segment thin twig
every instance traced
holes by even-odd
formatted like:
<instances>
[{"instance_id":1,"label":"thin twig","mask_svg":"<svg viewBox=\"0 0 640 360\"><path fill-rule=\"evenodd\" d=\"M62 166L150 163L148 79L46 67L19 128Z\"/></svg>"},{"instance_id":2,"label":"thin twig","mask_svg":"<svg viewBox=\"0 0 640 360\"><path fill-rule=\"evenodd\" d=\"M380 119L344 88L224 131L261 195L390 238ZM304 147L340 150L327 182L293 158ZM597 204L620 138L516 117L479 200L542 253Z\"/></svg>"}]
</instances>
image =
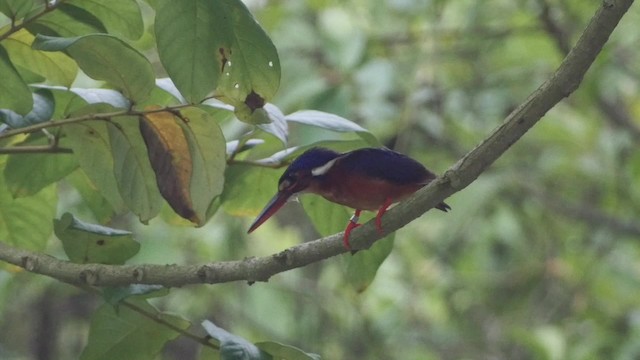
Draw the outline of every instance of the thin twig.
<instances>
[{"instance_id":1,"label":"thin twig","mask_svg":"<svg viewBox=\"0 0 640 360\"><path fill-rule=\"evenodd\" d=\"M47 153L47 154L68 153L73 153L72 149L48 145L41 146L19 146L0 148L0 155L7 154L31 154L38 153L42 154Z\"/></svg>"},{"instance_id":2,"label":"thin twig","mask_svg":"<svg viewBox=\"0 0 640 360\"><path fill-rule=\"evenodd\" d=\"M209 347L215 350L220 350L219 346L209 341L207 336L199 336L187 330L185 330L157 316L157 314L148 311L140 307L128 300L124 299L118 303L119 306L123 306L155 322L176 332L184 337L192 340L204 346ZM69 284L71 285L95 295L102 296L102 292L101 290L91 286L75 284Z\"/></svg>"},{"instance_id":3,"label":"thin twig","mask_svg":"<svg viewBox=\"0 0 640 360\"><path fill-rule=\"evenodd\" d=\"M50 12L55 10L62 4L67 0L59 0L52 4L45 1L45 5L42 12L38 13L31 17L27 19L23 19L21 23L17 25L15 23L16 18L12 18L11 26L8 31L0 35L0 42L11 36L13 34L19 31L24 28L31 23Z\"/></svg>"},{"instance_id":4,"label":"thin twig","mask_svg":"<svg viewBox=\"0 0 640 360\"><path fill-rule=\"evenodd\" d=\"M18 135L32 133L44 129L58 127L65 125L92 120L110 120L115 117L126 116L139 116L147 114L170 111L191 106L190 104L179 104L181 105L168 106L156 109L151 109L142 111L130 109L105 113L97 113L55 120L51 120L28 126L7 131L0 133L0 139L6 138Z\"/></svg>"}]
</instances>

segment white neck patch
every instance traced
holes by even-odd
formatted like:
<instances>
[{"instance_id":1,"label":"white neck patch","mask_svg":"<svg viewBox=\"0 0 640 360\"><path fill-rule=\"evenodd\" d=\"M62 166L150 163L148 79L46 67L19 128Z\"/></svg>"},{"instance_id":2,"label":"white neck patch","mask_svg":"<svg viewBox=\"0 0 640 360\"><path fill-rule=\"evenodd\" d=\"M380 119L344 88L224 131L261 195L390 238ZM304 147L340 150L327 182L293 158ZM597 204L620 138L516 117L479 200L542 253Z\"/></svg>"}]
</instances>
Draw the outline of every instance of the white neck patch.
<instances>
[{"instance_id":1,"label":"white neck patch","mask_svg":"<svg viewBox=\"0 0 640 360\"><path fill-rule=\"evenodd\" d=\"M336 158L319 167L312 169L311 173L312 173L313 176L320 176L326 174L336 162L337 158Z\"/></svg>"}]
</instances>

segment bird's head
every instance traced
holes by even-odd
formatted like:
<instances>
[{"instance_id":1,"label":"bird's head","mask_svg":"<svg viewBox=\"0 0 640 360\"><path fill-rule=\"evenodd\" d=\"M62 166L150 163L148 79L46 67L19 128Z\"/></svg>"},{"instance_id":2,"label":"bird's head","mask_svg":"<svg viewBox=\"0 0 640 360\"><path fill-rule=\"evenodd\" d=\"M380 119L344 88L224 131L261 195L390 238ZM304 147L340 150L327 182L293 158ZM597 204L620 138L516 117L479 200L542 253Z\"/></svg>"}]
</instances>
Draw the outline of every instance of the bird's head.
<instances>
[{"instance_id":1,"label":"bird's head","mask_svg":"<svg viewBox=\"0 0 640 360\"><path fill-rule=\"evenodd\" d=\"M250 227L248 233L252 232L273 215L293 196L296 194L304 192L311 186L314 181L320 181L326 172L330 170L335 161L341 154L325 148L312 148L301 155L292 162L280 178L278 184L278 191L261 212Z\"/></svg>"}]
</instances>

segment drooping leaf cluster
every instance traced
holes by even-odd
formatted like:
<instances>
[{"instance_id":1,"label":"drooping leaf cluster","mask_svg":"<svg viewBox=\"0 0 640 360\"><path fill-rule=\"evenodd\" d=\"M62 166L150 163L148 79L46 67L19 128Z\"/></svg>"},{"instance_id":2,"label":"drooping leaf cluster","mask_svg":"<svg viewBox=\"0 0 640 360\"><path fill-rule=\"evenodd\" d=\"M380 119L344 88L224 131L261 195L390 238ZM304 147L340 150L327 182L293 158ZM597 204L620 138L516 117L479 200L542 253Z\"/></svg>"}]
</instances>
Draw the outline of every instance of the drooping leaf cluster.
<instances>
[{"instance_id":1,"label":"drooping leaf cluster","mask_svg":"<svg viewBox=\"0 0 640 360\"><path fill-rule=\"evenodd\" d=\"M117 216L131 212L144 224L159 215L165 203L179 216L198 226L204 226L221 206L232 215L255 215L265 203L266 189L274 185L280 168L312 143L288 147L289 123L326 129L333 132L356 134L352 139L328 142L344 149L364 144L378 145L376 138L363 128L339 116L318 111L304 110L287 115L271 102L279 87L281 72L279 56L271 40L241 0L219 1L200 0L185 2L163 0L140 3L133 0L115 0L106 4L91 0L63 0L48 2L32 0L1 0L0 5L0 95L0 151L0 168L2 172L0 192L0 240L26 249L43 250L53 230L70 261L78 263L124 264L141 249L130 233L84 223L68 213L55 220L57 184L61 181L74 187L99 223L106 223ZM119 321L136 322L134 313L103 309L96 314L84 358L116 356L117 352L106 352L102 328ZM113 343L108 350L155 354L176 332L158 337L157 341L130 348L131 343ZM382 259L377 259L358 285L366 288ZM262 354L288 353L284 346L268 345ZM153 12L151 29L144 29L143 10ZM116 304L135 293L119 289ZM137 324L135 329L120 329L142 336L147 331ZM266 175L260 187L240 185L260 181L259 173ZM183 319L165 320L180 328L186 327ZM277 139L277 147L263 146L265 139ZM320 227L328 221L321 216L315 219ZM242 130L227 134L223 130L234 127ZM112 290L106 289L105 299L113 299ZM284 355L278 358L307 358Z\"/></svg>"}]
</instances>

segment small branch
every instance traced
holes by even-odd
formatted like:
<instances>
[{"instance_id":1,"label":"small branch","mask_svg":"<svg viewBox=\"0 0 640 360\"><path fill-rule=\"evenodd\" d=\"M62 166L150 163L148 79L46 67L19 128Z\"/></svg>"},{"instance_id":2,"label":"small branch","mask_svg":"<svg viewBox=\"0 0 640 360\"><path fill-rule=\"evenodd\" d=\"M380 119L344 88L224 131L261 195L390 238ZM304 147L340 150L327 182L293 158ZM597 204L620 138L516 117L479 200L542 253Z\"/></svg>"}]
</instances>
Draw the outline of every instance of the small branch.
<instances>
[{"instance_id":1,"label":"small branch","mask_svg":"<svg viewBox=\"0 0 640 360\"><path fill-rule=\"evenodd\" d=\"M194 334L186 330L184 330L157 316L153 313L151 313L128 301L126 300L121 302L121 305L126 307L154 321L159 324L168 328L178 333L183 336L196 342L204 346L209 347L215 350L219 350L221 348L213 344L205 337L201 337Z\"/></svg>"},{"instance_id":2,"label":"small branch","mask_svg":"<svg viewBox=\"0 0 640 360\"><path fill-rule=\"evenodd\" d=\"M22 154L47 153L51 154L62 153L70 153L74 152L71 149L48 145L42 146L17 146L4 148L0 148L0 155L7 154Z\"/></svg>"},{"instance_id":3,"label":"small branch","mask_svg":"<svg viewBox=\"0 0 640 360\"><path fill-rule=\"evenodd\" d=\"M109 120L114 117L125 116L139 116L147 114L168 111L170 112L174 110L191 106L191 104L179 104L181 105L168 106L161 108L141 111L130 109L105 113L88 114L86 115L56 120L51 120L28 126L7 131L0 133L0 139L7 138L18 135L32 133L44 129L58 127L69 124L77 123L92 120Z\"/></svg>"},{"instance_id":4,"label":"small branch","mask_svg":"<svg viewBox=\"0 0 640 360\"><path fill-rule=\"evenodd\" d=\"M207 337L204 337L196 335L187 330L182 329L163 319L158 317L155 313L150 312L140 307L128 300L125 299L119 302L119 305L126 307L149 319L178 333L183 336L192 340L204 346L206 346L219 351L219 346L208 341ZM69 284L78 288L98 296L102 296L102 291L99 289L85 285Z\"/></svg>"},{"instance_id":5,"label":"small branch","mask_svg":"<svg viewBox=\"0 0 640 360\"><path fill-rule=\"evenodd\" d=\"M449 196L463 189L471 183L511 146L542 118L546 112L577 89L584 76L624 14L632 4L634 0L607 0L601 5L573 49L569 53L555 73L506 118L504 122L483 141L438 178L416 193L413 197L393 208L382 218L383 228L391 232L403 227ZM46 275L67 282L99 286L119 286L137 283L173 286L201 283L220 283L234 281L266 281L275 274L323 260L346 252L342 244L342 234L335 234L327 237L295 246L270 256L231 261L225 261L199 265L123 265L75 264L46 255L15 248L0 242L0 259L35 273ZM367 248L382 237L371 221L355 229L351 235L351 243L355 250Z\"/></svg>"},{"instance_id":6,"label":"small branch","mask_svg":"<svg viewBox=\"0 0 640 360\"><path fill-rule=\"evenodd\" d=\"M47 1L44 2L44 7L43 11L27 19L24 19L20 24L16 25L15 22L16 18L12 18L11 26L7 32L0 34L0 42L11 36L13 34L19 31L24 28L29 24L33 22L41 17L54 10L67 0L59 0L52 4Z\"/></svg>"}]
</instances>

